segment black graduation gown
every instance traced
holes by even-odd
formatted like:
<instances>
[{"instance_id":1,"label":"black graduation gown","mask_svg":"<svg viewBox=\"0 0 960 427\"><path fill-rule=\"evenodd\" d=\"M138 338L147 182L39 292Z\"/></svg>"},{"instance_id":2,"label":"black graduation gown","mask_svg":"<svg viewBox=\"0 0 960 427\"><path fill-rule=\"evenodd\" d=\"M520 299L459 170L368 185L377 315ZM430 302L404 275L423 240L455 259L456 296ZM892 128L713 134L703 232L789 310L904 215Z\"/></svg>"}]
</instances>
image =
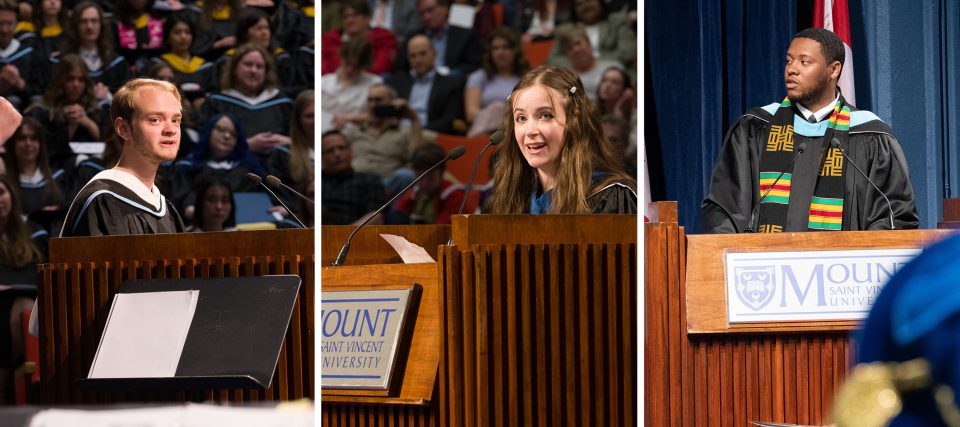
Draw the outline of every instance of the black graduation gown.
<instances>
[{"instance_id":1,"label":"black graduation gown","mask_svg":"<svg viewBox=\"0 0 960 427\"><path fill-rule=\"evenodd\" d=\"M293 101L280 91L272 98L256 105L252 105L241 99L221 93L211 94L201 108L201 113L204 123L218 113L228 113L238 118L245 134L248 138L262 132L270 132L288 135L289 121L292 113Z\"/></svg>"},{"instance_id":2,"label":"black graduation gown","mask_svg":"<svg viewBox=\"0 0 960 427\"><path fill-rule=\"evenodd\" d=\"M315 26L313 13L307 11L305 7L300 7L295 3L291 1L283 1L279 6L276 15L276 24L275 37L286 50L291 51L314 40L315 34ZM312 12L313 6L309 6Z\"/></svg>"},{"instance_id":3,"label":"black graduation gown","mask_svg":"<svg viewBox=\"0 0 960 427\"><path fill-rule=\"evenodd\" d=\"M306 194L307 182L297 182L290 174L289 166L290 152L288 146L279 146L271 150L267 163L266 169L268 173L277 177L285 184L294 189L302 194ZM286 204L292 208L301 205L302 201L295 195L285 190L281 190L276 193Z\"/></svg>"},{"instance_id":4,"label":"black graduation gown","mask_svg":"<svg viewBox=\"0 0 960 427\"><path fill-rule=\"evenodd\" d=\"M629 186L624 183L615 182L600 189L587 197L587 202L592 214L631 214L636 215L638 211L638 198L636 193Z\"/></svg>"},{"instance_id":5,"label":"black graduation gown","mask_svg":"<svg viewBox=\"0 0 960 427\"><path fill-rule=\"evenodd\" d=\"M743 115L728 131L713 171L709 192L702 204L705 233L727 233L742 232L747 228L752 210L759 198L759 167L761 151L764 146L765 131L779 103L760 108L756 108ZM895 229L917 229L919 222L907 165L901 148L890 127L869 111L851 110L849 137L845 152L888 197L893 208ZM889 210L882 196L852 166L844 169L844 202L842 230L864 230L889 229ZM818 163L827 121L811 124L800 116L794 115L794 145L807 142L807 148L797 159L794 170L793 186L812 186ZM806 226L801 229L783 231L806 231Z\"/></svg>"},{"instance_id":6,"label":"black graduation gown","mask_svg":"<svg viewBox=\"0 0 960 427\"><path fill-rule=\"evenodd\" d=\"M217 81L218 77L216 64L211 62L204 62L195 68L189 65L185 67L174 61L169 60L164 54L150 59L151 65L158 64L165 64L171 67L185 97L191 100L204 96L208 93L216 91L219 85ZM148 70L142 70L144 73Z\"/></svg>"},{"instance_id":7,"label":"black graduation gown","mask_svg":"<svg viewBox=\"0 0 960 427\"><path fill-rule=\"evenodd\" d=\"M36 183L20 183L20 189L23 205L23 212L29 215L40 210L45 206L54 205L59 205L64 207L68 201L66 198L70 186L67 173L62 169L58 169L51 173L52 180L44 179ZM62 193L61 198L54 197L48 193L48 189L52 182L50 181L55 181L60 188Z\"/></svg>"},{"instance_id":8,"label":"black graduation gown","mask_svg":"<svg viewBox=\"0 0 960 427\"><path fill-rule=\"evenodd\" d=\"M130 64L124 56L117 56L109 62L104 61L99 70L88 70L88 76L96 82L102 83L110 88L111 93L115 93L126 81L134 77ZM43 83L49 82L52 77L52 70L59 62L59 57L48 57L47 69L43 76Z\"/></svg>"},{"instance_id":9,"label":"black graduation gown","mask_svg":"<svg viewBox=\"0 0 960 427\"><path fill-rule=\"evenodd\" d=\"M47 81L37 78L42 74L43 62L42 52L38 51L29 39L25 42L21 42L19 49L8 56L0 59L0 66L10 64L15 66L18 70L20 75L24 80L26 84L22 91L12 88L1 95L8 98L12 96L20 97L21 104L17 108L24 109L28 105L30 96L34 95L41 94Z\"/></svg>"},{"instance_id":10,"label":"black graduation gown","mask_svg":"<svg viewBox=\"0 0 960 427\"><path fill-rule=\"evenodd\" d=\"M174 233L184 232L184 225L179 215L171 203L161 196L161 206L159 210L153 208L150 204L139 197L134 191L115 181L107 179L95 179L82 189L73 202L67 214L60 237L115 235Z\"/></svg>"},{"instance_id":11,"label":"black graduation gown","mask_svg":"<svg viewBox=\"0 0 960 427\"><path fill-rule=\"evenodd\" d=\"M52 168L71 168L70 161L75 155L69 145L70 142L101 142L102 138L95 137L82 126L78 126L73 136L70 137L66 121L51 119L49 109L43 105L37 105L27 111L28 115L38 120L43 128L45 141L47 145L48 159ZM90 109L85 112L98 126L101 131L108 130L109 114L108 109Z\"/></svg>"}]
</instances>

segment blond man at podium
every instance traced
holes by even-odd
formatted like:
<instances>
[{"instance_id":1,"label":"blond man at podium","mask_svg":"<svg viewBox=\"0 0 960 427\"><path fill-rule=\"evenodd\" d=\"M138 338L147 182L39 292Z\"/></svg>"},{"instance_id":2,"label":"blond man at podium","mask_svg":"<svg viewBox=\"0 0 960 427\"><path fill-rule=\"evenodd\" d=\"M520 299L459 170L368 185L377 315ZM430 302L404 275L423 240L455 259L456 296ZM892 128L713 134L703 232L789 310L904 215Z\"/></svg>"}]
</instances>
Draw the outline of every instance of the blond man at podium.
<instances>
[{"instance_id":1,"label":"blond man at podium","mask_svg":"<svg viewBox=\"0 0 960 427\"><path fill-rule=\"evenodd\" d=\"M184 231L182 220L172 204L160 192L154 182L160 163L175 160L179 147L182 115L180 94L175 86L167 82L149 79L135 79L128 82L117 91L111 105L111 116L115 132L123 141L123 148L117 165L94 176L80 191L69 209L59 237L171 233Z\"/></svg>"}]
</instances>

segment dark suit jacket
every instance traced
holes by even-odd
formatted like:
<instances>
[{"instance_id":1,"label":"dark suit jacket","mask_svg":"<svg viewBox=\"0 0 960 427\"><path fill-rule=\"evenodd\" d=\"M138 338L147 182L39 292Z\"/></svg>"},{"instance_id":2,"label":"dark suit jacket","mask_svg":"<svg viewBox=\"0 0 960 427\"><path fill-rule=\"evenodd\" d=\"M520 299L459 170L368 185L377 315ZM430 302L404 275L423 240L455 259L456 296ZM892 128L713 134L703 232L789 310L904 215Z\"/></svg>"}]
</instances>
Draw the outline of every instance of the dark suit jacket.
<instances>
[{"instance_id":1,"label":"dark suit jacket","mask_svg":"<svg viewBox=\"0 0 960 427\"><path fill-rule=\"evenodd\" d=\"M464 118L464 102L463 95L466 81L461 77L449 76L442 76L436 73L429 95L428 102L427 123L422 123L423 128L442 133L454 134L453 121ZM409 71L399 71L393 75L391 86L396 90L399 97L409 100L410 93L413 81Z\"/></svg>"},{"instance_id":2,"label":"dark suit jacket","mask_svg":"<svg viewBox=\"0 0 960 427\"><path fill-rule=\"evenodd\" d=\"M450 69L452 74L466 79L468 75L479 67L481 63L483 48L474 32L468 29L450 25L448 35L444 65ZM400 48L395 67L396 71L409 71L409 65L406 50L406 42ZM420 34L426 34L425 30L421 28L407 35L405 40L409 41L411 37Z\"/></svg>"}]
</instances>

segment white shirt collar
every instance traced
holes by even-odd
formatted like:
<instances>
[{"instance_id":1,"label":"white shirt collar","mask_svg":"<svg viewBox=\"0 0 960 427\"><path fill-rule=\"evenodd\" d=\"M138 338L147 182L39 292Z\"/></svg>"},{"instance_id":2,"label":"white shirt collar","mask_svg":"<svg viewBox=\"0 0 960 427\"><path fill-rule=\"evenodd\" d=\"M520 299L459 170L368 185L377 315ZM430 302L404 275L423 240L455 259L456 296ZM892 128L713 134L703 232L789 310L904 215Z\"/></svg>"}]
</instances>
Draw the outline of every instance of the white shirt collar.
<instances>
[{"instance_id":1,"label":"white shirt collar","mask_svg":"<svg viewBox=\"0 0 960 427\"><path fill-rule=\"evenodd\" d=\"M818 123L822 121L828 117L832 113L839 98L840 94L838 91L837 94L833 102L829 104L823 108L813 113L805 107L799 103L796 104L799 111L802 115L805 120L809 118L811 114L814 114Z\"/></svg>"}]
</instances>

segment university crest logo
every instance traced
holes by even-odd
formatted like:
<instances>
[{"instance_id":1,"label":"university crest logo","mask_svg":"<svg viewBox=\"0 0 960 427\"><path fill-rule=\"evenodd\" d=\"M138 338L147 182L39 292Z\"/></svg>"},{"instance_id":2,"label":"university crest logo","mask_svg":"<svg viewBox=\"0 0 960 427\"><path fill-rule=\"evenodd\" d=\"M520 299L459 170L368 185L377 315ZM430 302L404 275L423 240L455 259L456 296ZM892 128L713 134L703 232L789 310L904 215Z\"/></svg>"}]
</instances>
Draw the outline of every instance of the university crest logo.
<instances>
[{"instance_id":1,"label":"university crest logo","mask_svg":"<svg viewBox=\"0 0 960 427\"><path fill-rule=\"evenodd\" d=\"M765 267L735 267L736 289L737 297L746 305L753 310L757 311L763 308L773 299L774 287L774 267L769 266Z\"/></svg>"}]
</instances>

